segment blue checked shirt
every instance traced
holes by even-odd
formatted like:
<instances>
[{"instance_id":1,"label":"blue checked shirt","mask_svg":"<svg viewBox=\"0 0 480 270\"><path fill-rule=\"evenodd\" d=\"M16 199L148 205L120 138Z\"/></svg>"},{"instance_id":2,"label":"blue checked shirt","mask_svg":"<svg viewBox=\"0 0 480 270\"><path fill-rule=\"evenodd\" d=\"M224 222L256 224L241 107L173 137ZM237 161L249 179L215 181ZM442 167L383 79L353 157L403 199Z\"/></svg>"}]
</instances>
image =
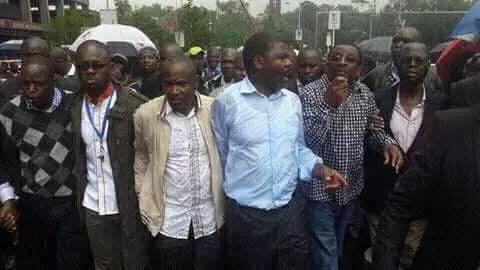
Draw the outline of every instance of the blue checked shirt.
<instances>
[{"instance_id":1,"label":"blue checked shirt","mask_svg":"<svg viewBox=\"0 0 480 270\"><path fill-rule=\"evenodd\" d=\"M364 142L375 150L382 151L390 144L396 144L395 140L388 136L384 130L374 132L368 131L369 117L376 109L374 94L363 84L355 81L350 88L348 97L345 103L335 108L326 103L326 96L330 82L325 74L320 79L307 85L302 92L300 96L302 102L305 131L305 138L307 146L316 154L323 157L325 165L337 170L346 177L349 186L333 191L326 191L324 181L315 181L303 184L307 197L312 200L323 201L335 201L339 205L345 205L359 195L362 191L364 186L363 171Z\"/></svg>"},{"instance_id":2,"label":"blue checked shirt","mask_svg":"<svg viewBox=\"0 0 480 270\"><path fill-rule=\"evenodd\" d=\"M227 196L235 200L241 205L268 210L282 207L289 202L296 188L298 179L310 181L313 168L317 163L322 163L321 159L305 146L301 105L299 97L285 89L278 91L267 97L260 93L246 77L245 79L232 85L219 95L212 106L213 130L216 138L224 174L224 189Z\"/></svg>"}]
</instances>

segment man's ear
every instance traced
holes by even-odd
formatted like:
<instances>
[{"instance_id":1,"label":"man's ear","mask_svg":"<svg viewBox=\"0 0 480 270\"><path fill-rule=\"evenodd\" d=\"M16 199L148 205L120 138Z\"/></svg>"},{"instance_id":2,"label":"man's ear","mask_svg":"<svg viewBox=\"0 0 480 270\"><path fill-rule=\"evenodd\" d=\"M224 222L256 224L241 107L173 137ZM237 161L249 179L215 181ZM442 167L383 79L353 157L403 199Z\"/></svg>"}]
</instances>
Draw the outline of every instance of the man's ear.
<instances>
[{"instance_id":1,"label":"man's ear","mask_svg":"<svg viewBox=\"0 0 480 270\"><path fill-rule=\"evenodd\" d=\"M262 69L264 67L265 63L265 58L263 56L257 55L256 57L255 55L254 61L254 65L255 69Z\"/></svg>"}]
</instances>

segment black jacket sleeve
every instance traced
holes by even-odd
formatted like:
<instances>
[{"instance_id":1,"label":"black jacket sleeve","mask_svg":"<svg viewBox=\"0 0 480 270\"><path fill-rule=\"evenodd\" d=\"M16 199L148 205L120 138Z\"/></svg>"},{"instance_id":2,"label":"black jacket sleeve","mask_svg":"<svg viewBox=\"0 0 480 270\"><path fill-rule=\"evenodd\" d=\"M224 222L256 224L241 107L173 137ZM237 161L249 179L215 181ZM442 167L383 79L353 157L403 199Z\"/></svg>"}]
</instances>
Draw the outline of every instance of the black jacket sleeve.
<instances>
[{"instance_id":1,"label":"black jacket sleeve","mask_svg":"<svg viewBox=\"0 0 480 270\"><path fill-rule=\"evenodd\" d=\"M386 207L379 222L377 233L377 241L373 249L373 265L374 269L388 270L393 269L398 269L400 255L403 248L407 230L411 221L428 216L431 211L433 188L433 182L439 180L445 152L444 143L444 123L437 113L432 119L432 123L426 133L427 142L412 155L412 164L399 179L396 183L394 189L389 196L386 203Z\"/></svg>"},{"instance_id":2,"label":"black jacket sleeve","mask_svg":"<svg viewBox=\"0 0 480 270\"><path fill-rule=\"evenodd\" d=\"M16 147L8 134L7 134L4 126L0 124L0 185L8 181L12 186L16 187L18 183L16 183L20 178L20 165L18 152Z\"/></svg>"}]
</instances>

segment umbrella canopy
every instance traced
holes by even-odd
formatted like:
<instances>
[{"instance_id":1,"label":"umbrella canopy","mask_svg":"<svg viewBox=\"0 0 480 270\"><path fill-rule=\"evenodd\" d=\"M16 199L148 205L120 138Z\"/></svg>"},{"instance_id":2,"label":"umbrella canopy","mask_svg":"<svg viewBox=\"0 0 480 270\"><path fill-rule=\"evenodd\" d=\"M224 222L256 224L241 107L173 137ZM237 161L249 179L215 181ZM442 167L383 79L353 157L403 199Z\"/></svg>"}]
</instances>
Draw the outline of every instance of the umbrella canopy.
<instances>
[{"instance_id":1,"label":"umbrella canopy","mask_svg":"<svg viewBox=\"0 0 480 270\"><path fill-rule=\"evenodd\" d=\"M87 40L97 40L106 44L114 50L114 53L121 53L127 56L135 56L138 51L145 47L156 47L153 43L143 32L136 28L131 26L116 24L108 25L110 24L103 24L87 30L78 37L70 47L70 50L75 52L81 43ZM122 51L115 51L116 48ZM123 53L129 53L126 55Z\"/></svg>"},{"instance_id":2,"label":"umbrella canopy","mask_svg":"<svg viewBox=\"0 0 480 270\"><path fill-rule=\"evenodd\" d=\"M456 38L463 39L469 41L473 41L477 37L480 32L480 1L477 1L462 19L456 26L452 32L451 35L452 38Z\"/></svg>"},{"instance_id":3,"label":"umbrella canopy","mask_svg":"<svg viewBox=\"0 0 480 270\"><path fill-rule=\"evenodd\" d=\"M391 51L392 37L388 36L379 36L381 37L377 37L367 40L363 41L357 45L363 51L367 53L374 54L390 54Z\"/></svg>"},{"instance_id":4,"label":"umbrella canopy","mask_svg":"<svg viewBox=\"0 0 480 270\"><path fill-rule=\"evenodd\" d=\"M442 43L441 43L436 46L429 51L431 53L429 54L434 54L443 52L448 46L451 43L449 42L444 42Z\"/></svg>"},{"instance_id":5,"label":"umbrella canopy","mask_svg":"<svg viewBox=\"0 0 480 270\"><path fill-rule=\"evenodd\" d=\"M443 51L438 60L436 64L438 74L442 80L442 81L447 82L456 78L450 78L451 74L451 69L454 68L463 69L463 63L459 63L465 60L466 56L479 52L480 52L480 47L474 43L460 39L453 39L449 44Z\"/></svg>"}]
</instances>

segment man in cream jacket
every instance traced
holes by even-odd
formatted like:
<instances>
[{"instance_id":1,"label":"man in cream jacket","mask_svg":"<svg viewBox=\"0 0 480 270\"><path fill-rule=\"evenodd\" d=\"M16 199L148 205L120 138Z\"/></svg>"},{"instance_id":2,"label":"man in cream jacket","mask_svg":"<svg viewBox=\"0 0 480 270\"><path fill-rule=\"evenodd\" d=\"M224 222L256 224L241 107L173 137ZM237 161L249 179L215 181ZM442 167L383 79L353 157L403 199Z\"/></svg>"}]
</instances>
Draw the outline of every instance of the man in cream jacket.
<instances>
[{"instance_id":1,"label":"man in cream jacket","mask_svg":"<svg viewBox=\"0 0 480 270\"><path fill-rule=\"evenodd\" d=\"M154 99L138 108L134 116L135 128L135 166L136 188L142 220L153 236L152 264L155 269L222 269L223 238L221 229L224 222L224 195L222 187L222 172L215 140L211 130L211 106L213 99L200 95L195 89L198 84L193 62L188 58L179 56L163 67L163 88L166 95Z\"/></svg>"}]
</instances>

